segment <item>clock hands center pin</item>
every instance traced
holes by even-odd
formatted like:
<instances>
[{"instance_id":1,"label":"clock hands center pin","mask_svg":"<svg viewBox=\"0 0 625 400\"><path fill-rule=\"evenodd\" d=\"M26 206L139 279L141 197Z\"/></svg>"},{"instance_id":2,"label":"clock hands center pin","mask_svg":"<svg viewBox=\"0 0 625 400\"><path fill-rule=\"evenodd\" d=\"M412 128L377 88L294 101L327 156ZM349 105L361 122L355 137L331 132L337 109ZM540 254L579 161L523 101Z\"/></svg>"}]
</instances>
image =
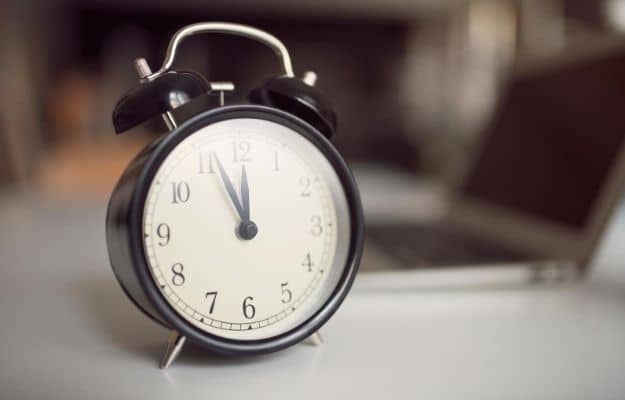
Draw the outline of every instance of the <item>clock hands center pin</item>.
<instances>
[{"instance_id":1,"label":"clock hands center pin","mask_svg":"<svg viewBox=\"0 0 625 400\"><path fill-rule=\"evenodd\" d=\"M250 219L249 187L245 165L242 166L241 179L241 201L240 201L233 184L226 172L219 158L215 153L215 158L221 178L227 193L240 218L240 223L236 231L238 237L243 240L251 240L258 234L258 226Z\"/></svg>"}]
</instances>

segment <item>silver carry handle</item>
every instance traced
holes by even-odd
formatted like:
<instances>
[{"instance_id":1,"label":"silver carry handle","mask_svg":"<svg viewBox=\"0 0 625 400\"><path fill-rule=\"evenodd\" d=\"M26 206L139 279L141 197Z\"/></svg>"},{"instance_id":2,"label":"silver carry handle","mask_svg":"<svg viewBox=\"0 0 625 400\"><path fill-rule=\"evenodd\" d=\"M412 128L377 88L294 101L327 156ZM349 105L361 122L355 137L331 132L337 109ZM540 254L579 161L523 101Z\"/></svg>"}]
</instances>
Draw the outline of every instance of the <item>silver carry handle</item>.
<instances>
[{"instance_id":1,"label":"silver carry handle","mask_svg":"<svg viewBox=\"0 0 625 400\"><path fill-rule=\"evenodd\" d=\"M146 76L145 79L152 80L169 71L172 66L179 46L182 40L186 37L202 33L222 33L245 37L263 43L272 49L282 61L285 76L291 77L294 76L291 60L288 51L282 42L272 35L264 31L248 26L240 24L220 22L204 22L202 23L197 23L186 26L176 32L173 36L168 46L165 59L159 70Z\"/></svg>"}]
</instances>

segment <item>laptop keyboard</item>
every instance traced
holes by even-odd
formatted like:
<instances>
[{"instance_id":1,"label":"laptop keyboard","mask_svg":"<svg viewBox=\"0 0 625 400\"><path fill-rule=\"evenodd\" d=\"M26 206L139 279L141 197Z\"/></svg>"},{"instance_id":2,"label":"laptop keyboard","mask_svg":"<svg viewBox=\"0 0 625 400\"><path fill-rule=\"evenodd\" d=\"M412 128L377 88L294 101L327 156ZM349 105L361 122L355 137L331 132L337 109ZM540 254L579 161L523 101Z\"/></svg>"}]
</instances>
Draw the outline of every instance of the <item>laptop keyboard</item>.
<instances>
[{"instance_id":1,"label":"laptop keyboard","mask_svg":"<svg viewBox=\"0 0 625 400\"><path fill-rule=\"evenodd\" d=\"M443 224L424 225L406 224L368 226L366 230L368 242L372 244L398 261L404 267L424 267L442 265L459 265L522 261L530 259L529 254L520 253L495 242L491 242Z\"/></svg>"}]
</instances>

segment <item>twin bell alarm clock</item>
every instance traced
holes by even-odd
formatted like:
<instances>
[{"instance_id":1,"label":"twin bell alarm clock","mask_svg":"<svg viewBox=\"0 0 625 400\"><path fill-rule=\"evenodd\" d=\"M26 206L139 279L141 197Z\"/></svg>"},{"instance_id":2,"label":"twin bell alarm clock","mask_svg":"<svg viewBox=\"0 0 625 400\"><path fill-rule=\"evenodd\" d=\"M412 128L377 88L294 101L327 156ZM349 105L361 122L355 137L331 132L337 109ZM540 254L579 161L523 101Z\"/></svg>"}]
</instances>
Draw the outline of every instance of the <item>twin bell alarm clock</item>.
<instances>
[{"instance_id":1,"label":"twin bell alarm clock","mask_svg":"<svg viewBox=\"0 0 625 400\"><path fill-rule=\"evenodd\" d=\"M141 151L123 173L110 198L106 224L107 246L114 274L130 300L149 317L172 331L160 367L168 367L188 340L214 352L229 355L243 355L273 352L307 339L319 342L318 330L338 309L348 292L356 274L363 248L363 218L357 186L343 158L330 142L335 132L336 118L330 105L314 86L316 75L308 71L301 80L294 75L289 54L282 42L264 31L238 24L208 22L186 26L172 36L162 67L153 73L144 58L134 61L141 82L120 99L112 114L117 134L159 115L169 130ZM224 93L235 89L232 82L211 82L195 71L171 68L183 38L202 33L232 34L253 39L271 48L282 62L282 72L250 92L248 103L225 105ZM219 95L219 106L203 111L184 121L177 121L172 112L198 96Z\"/></svg>"}]
</instances>

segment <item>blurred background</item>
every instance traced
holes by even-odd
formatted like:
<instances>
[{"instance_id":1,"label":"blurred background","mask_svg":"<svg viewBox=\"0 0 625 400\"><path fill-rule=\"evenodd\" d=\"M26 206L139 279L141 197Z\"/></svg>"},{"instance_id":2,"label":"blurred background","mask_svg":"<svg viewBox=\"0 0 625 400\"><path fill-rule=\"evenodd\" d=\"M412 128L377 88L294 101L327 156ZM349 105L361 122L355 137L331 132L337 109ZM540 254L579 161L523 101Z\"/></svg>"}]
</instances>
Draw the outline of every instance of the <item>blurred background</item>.
<instances>
[{"instance_id":1,"label":"blurred background","mask_svg":"<svg viewBox=\"0 0 625 400\"><path fill-rule=\"evenodd\" d=\"M622 199L601 205L607 218L588 217L588 208L563 217L557 213L581 198L568 186L595 198L619 147L625 172L625 82L625 0L0 0L0 223L0 314L5 322L0 325L0 398L136 398L137 390L152 390L160 396L179 397L178 389L199 395L243 392L246 398L269 392L272 380L301 397L416 398L416 392L456 394L456 398L501 398L518 391L520 398L624 398L625 274L625 209ZM342 311L323 329L329 345L314 353L303 345L281 355L246 364L249 360L208 362L203 353L188 351L171 375L156 374L152 366L167 332L139 314L122 293L109 268L104 230L107 199L123 170L141 148L166 131L159 117L122 135L115 135L110 115L119 97L139 83L132 60L144 56L154 70L162 63L170 37L180 26L201 21L227 21L253 25L280 37L290 51L297 76L310 69L318 73L317 87L333 101L339 119L335 144L352 167L362 193L369 233L363 264L357 282ZM612 235L601 243L604 250L591 264L594 275L580 284L446 291L430 290L437 281L405 272L377 273L391 264L384 251L403 241L394 254L411 266L423 265L416 242L448 255L463 245L442 247L435 236L426 241L397 230L386 233L376 224L444 214L443 194L464 171L484 132L500 110L531 110L501 129L510 133L503 159L516 154L518 135L533 131L545 158L556 160L519 175L523 178L552 171L563 186L535 185L531 178L514 201L532 192L535 209L573 231L584 231L584 243L550 248L550 256L586 265L609 220ZM249 40L223 35L189 37L182 46L175 67L196 69L210 80L235 82L236 90L226 102L244 101L249 90L280 69L270 50ZM604 46L613 42L620 61L610 66L610 77L595 73L582 93L572 80L558 80L559 68L546 81L559 82L555 91L535 80L529 95L506 100L506 89L516 77ZM496 237L523 238L530 249L553 239L568 239L568 233L538 224L541 235L524 235L497 213L491 224ZM505 194L523 179L511 179L488 195L506 205ZM517 157L522 168L535 160L533 148ZM497 272L485 271L474 282L481 288ZM371 247L375 227L384 246ZM621 193L625 182L610 182L611 190ZM485 169L496 172L500 157ZM551 141L545 131L564 134ZM591 175L588 165L604 169ZM586 92L600 96L586 101ZM284 379L286 370L298 379Z\"/></svg>"},{"instance_id":2,"label":"blurred background","mask_svg":"<svg viewBox=\"0 0 625 400\"><path fill-rule=\"evenodd\" d=\"M93 398L182 397L177 393L249 398L277 391L291 398L389 398L445 398L525 398L624 399L625 338L625 209L622 196L625 185L625 38L625 0L0 0L0 184L0 343L0 398ZM106 203L119 176L140 149L166 131L159 117L122 135L115 135L110 115L119 97L139 83L132 60L144 56L154 70L162 63L170 37L180 26L201 21L227 21L253 25L278 36L290 51L297 76L310 69L318 73L317 87L333 101L339 121L335 143L354 171L363 198L368 235L361 272L341 311L324 328L325 347L296 346L287 352L253 360L212 360L191 347L169 375L154 373L166 331L142 316L124 296L109 267L105 236ZM237 89L226 102L244 101L249 90L280 69L270 50L249 40L223 35L189 37L179 51L175 67L195 69L212 81L233 81ZM528 252L521 261L561 262L549 285L538 285L530 263L499 280L499 269L466 268L466 238L448 242L427 236L411 221L441 218L457 208L445 203L453 199L467 201L462 216L474 230ZM592 267L592 276L582 282L559 284L571 264ZM461 264L442 284L441 269L419 270L429 252L442 265ZM477 246L490 262L520 261L517 255ZM471 269L473 290L458 289L459 274ZM487 132L494 146L472 164ZM583 60L575 70L565 66L575 57ZM452 194L464 178L463 197ZM503 285L509 279L533 285ZM484 200L478 208L468 198Z\"/></svg>"},{"instance_id":3,"label":"blurred background","mask_svg":"<svg viewBox=\"0 0 625 400\"><path fill-rule=\"evenodd\" d=\"M159 119L118 137L114 133L110 115L119 96L138 83L131 61L144 56L154 69L161 64L170 36L183 25L199 21L222 20L254 25L281 38L291 52L297 74L311 68L319 74L318 87L333 100L339 120L336 144L360 178L366 209L389 207L384 199L369 197L368 182L400 175L444 185L465 161L497 107L502 89L515 71L548 60L554 61L610 38L618 41L625 30L625 0L542 0L418 0L366 1L327 0L305 1L278 0L258 1L238 0L220 1L74 0L60 1L6 0L0 3L0 49L3 55L0 84L6 94L0 98L0 192L4 194L27 193L30 199L71 199L74 204L103 204L129 160L146 144L165 131ZM280 67L269 50L246 39L219 35L194 37L184 42L176 67L196 69L212 80L235 82L237 89L228 102L243 101L249 90Z\"/></svg>"},{"instance_id":4,"label":"blurred background","mask_svg":"<svg viewBox=\"0 0 625 400\"><path fill-rule=\"evenodd\" d=\"M54 194L106 195L135 150L163 130L158 121L130 135L115 137L109 117L117 99L138 81L131 62L137 57L144 56L154 68L161 64L169 37L182 25L203 20L221 20L252 24L275 34L290 48L297 73L311 68L319 73L318 87L333 100L340 120L336 144L350 162L372 164L440 177L454 158L463 156L497 103L499 87L518 64L565 53L574 46L608 35L618 35L625 26L625 0L588 1L572 0L386 1L225 1L180 0L175 2L134 0L19 1L5 0L0 6L1 48L4 58L0 82L5 91L0 108L0 188L34 187ZM238 89L231 101L241 100L251 87L277 71L279 66L270 51L248 40L225 36L197 37L185 42L178 66L196 68L211 79L235 81Z\"/></svg>"}]
</instances>

